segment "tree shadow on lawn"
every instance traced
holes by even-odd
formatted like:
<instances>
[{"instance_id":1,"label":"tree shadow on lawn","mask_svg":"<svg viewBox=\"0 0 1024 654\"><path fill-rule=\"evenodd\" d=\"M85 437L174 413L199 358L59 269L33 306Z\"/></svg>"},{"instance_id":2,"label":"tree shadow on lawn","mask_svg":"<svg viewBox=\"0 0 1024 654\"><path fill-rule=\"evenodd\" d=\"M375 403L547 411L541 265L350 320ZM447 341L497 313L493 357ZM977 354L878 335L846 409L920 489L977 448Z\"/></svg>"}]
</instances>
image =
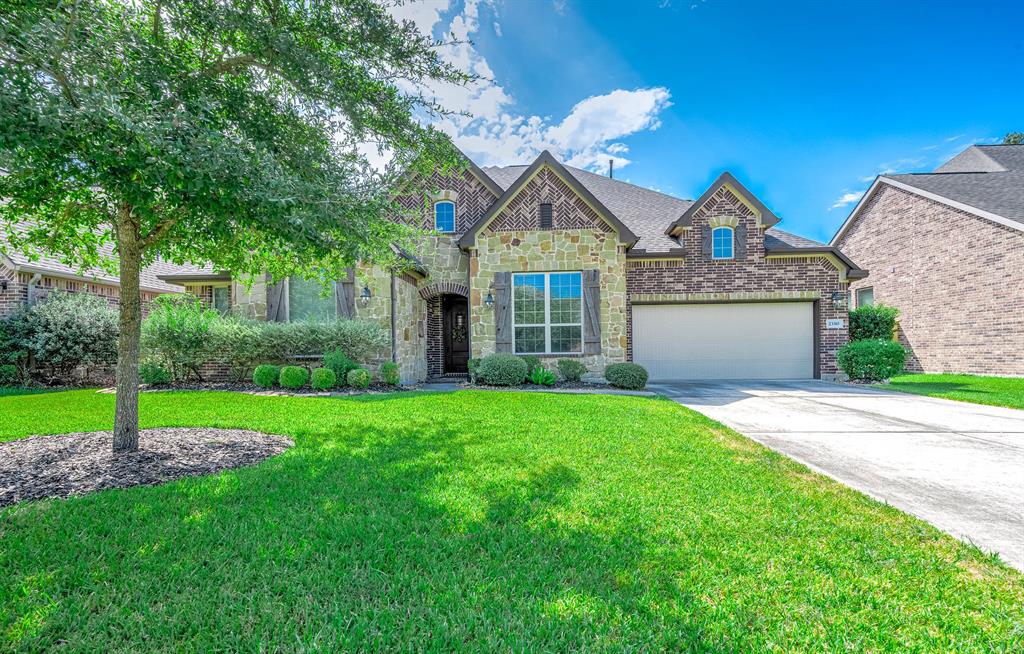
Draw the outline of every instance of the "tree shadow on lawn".
<instances>
[{"instance_id":1,"label":"tree shadow on lawn","mask_svg":"<svg viewBox=\"0 0 1024 654\"><path fill-rule=\"evenodd\" d=\"M911 623L895 609L907 598L879 596L878 585L889 579L845 578L854 569L828 570L831 557L848 555L844 544L824 543L822 552L810 552L798 525L781 525L769 540L793 541L797 549L767 553L773 543L739 538L739 531L766 529L754 511L717 522L713 510L674 524L659 524L642 497L612 496L597 504L587 498L589 482L566 456L538 457L529 447L496 449L441 422L413 429L368 427L355 422L298 434L295 448L256 467L152 488L111 491L73 500L24 504L0 514L0 566L11 575L0 587L7 597L0 615L0 636L8 648L110 650L182 649L372 651L395 650L475 651L654 650L719 652L758 651L780 642L818 650L862 645L897 649L901 637L943 628L929 601L927 622ZM901 560L890 552L883 566L899 584ZM884 543L858 542L853 547L884 547ZM741 479L737 497L752 490ZM848 584L866 583L845 597Z\"/></svg>"}]
</instances>

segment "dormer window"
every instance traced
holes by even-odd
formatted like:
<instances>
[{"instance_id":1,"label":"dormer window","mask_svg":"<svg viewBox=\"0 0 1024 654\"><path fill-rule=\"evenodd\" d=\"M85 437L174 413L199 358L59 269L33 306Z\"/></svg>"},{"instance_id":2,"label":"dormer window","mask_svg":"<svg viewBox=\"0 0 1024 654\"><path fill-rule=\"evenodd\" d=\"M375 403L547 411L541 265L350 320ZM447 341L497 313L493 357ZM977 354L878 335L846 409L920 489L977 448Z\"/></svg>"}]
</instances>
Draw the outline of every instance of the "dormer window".
<instances>
[{"instance_id":1,"label":"dormer window","mask_svg":"<svg viewBox=\"0 0 1024 654\"><path fill-rule=\"evenodd\" d=\"M442 201L436 202L434 206L434 213L435 227L436 231L444 233L451 233L455 232L455 205L453 201Z\"/></svg>"},{"instance_id":2,"label":"dormer window","mask_svg":"<svg viewBox=\"0 0 1024 654\"><path fill-rule=\"evenodd\" d=\"M734 231L732 227L716 227L712 232L712 259L734 259Z\"/></svg>"}]
</instances>

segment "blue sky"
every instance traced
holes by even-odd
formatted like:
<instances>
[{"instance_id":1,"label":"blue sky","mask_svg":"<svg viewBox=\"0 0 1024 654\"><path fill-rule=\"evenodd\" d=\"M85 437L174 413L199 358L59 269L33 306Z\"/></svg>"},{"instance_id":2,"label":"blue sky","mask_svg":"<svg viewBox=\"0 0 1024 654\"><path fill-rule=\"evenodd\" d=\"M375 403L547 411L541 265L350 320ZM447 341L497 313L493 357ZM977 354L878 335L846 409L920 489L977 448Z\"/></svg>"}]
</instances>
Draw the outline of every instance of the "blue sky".
<instances>
[{"instance_id":1,"label":"blue sky","mask_svg":"<svg viewBox=\"0 0 1024 654\"><path fill-rule=\"evenodd\" d=\"M428 0L396 8L395 12L438 37L452 35L472 42L445 48L446 58L487 78L471 89L438 88L433 91L450 109L469 110L474 118L455 117L440 122L462 148L481 165L527 163L545 147L567 162L604 172L609 158L616 158L616 177L681 197L696 198L723 169L731 171L783 219L780 227L821 241L830 238L878 172L926 172L972 143L999 141L1007 131L1024 131L1024 2L991 2L744 2L726 0Z\"/></svg>"}]
</instances>

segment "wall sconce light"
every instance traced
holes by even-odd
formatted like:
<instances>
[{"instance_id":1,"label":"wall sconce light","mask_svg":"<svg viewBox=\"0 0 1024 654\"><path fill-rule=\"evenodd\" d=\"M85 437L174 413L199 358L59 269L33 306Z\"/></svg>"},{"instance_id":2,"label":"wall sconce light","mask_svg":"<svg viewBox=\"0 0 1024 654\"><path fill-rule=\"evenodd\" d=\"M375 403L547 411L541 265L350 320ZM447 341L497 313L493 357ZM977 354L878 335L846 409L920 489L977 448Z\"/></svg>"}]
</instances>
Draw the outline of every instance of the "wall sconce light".
<instances>
[{"instance_id":1,"label":"wall sconce light","mask_svg":"<svg viewBox=\"0 0 1024 654\"><path fill-rule=\"evenodd\" d=\"M372 295L368 285L364 285L360 295L360 301L363 307L368 305L370 301Z\"/></svg>"},{"instance_id":2,"label":"wall sconce light","mask_svg":"<svg viewBox=\"0 0 1024 654\"><path fill-rule=\"evenodd\" d=\"M493 307L494 303L494 299L493 294L489 291L486 296L484 301L484 305L489 309Z\"/></svg>"},{"instance_id":3,"label":"wall sconce light","mask_svg":"<svg viewBox=\"0 0 1024 654\"><path fill-rule=\"evenodd\" d=\"M840 310L844 309L847 304L847 294L839 291L836 291L831 294L832 303L835 309Z\"/></svg>"}]
</instances>

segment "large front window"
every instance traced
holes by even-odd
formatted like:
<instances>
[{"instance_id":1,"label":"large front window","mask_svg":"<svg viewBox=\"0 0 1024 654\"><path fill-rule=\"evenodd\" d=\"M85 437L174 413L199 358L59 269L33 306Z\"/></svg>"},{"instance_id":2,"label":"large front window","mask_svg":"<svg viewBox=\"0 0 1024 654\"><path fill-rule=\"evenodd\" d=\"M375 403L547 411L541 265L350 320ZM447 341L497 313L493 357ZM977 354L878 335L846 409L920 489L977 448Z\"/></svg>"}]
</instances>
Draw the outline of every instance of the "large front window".
<instances>
[{"instance_id":1,"label":"large front window","mask_svg":"<svg viewBox=\"0 0 1024 654\"><path fill-rule=\"evenodd\" d=\"M515 352L522 354L565 354L582 352L582 277L580 272L559 273L526 273L513 275L513 313Z\"/></svg>"},{"instance_id":2,"label":"large front window","mask_svg":"<svg viewBox=\"0 0 1024 654\"><path fill-rule=\"evenodd\" d=\"M337 306L333 292L325 294L325 288L319 280L307 280L300 277L291 277L288 281L288 321L293 322L323 322L334 320L337 316Z\"/></svg>"}]
</instances>

